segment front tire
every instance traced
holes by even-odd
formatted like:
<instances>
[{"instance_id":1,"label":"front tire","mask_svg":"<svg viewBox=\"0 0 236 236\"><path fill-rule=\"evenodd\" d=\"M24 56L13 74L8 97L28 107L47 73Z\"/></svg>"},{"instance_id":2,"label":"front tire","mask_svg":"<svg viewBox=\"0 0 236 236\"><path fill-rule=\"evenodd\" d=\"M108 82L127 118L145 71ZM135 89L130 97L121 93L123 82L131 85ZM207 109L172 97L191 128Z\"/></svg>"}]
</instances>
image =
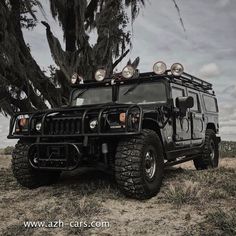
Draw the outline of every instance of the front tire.
<instances>
[{"instance_id":1,"label":"front tire","mask_svg":"<svg viewBox=\"0 0 236 236\"><path fill-rule=\"evenodd\" d=\"M15 147L12 154L12 168L13 174L19 184L30 189L36 188L45 185L49 185L54 183L57 182L60 176L61 172L59 171L45 171L33 169L30 164L28 158L28 152L30 144L23 142L18 142Z\"/></svg>"},{"instance_id":2,"label":"front tire","mask_svg":"<svg viewBox=\"0 0 236 236\"><path fill-rule=\"evenodd\" d=\"M161 186L164 173L164 160L162 144L158 135L154 131L145 129L142 134L142 135L122 141L118 144L116 156L115 161L115 175L118 186L123 193L127 196L138 199L148 199L156 195L159 191Z\"/></svg>"},{"instance_id":3,"label":"front tire","mask_svg":"<svg viewBox=\"0 0 236 236\"><path fill-rule=\"evenodd\" d=\"M217 141L216 135L214 131L210 129L206 129L206 134L204 148L202 157L198 158L194 160L194 165L197 170L201 170L213 168L217 168L219 163L219 145Z\"/></svg>"}]
</instances>

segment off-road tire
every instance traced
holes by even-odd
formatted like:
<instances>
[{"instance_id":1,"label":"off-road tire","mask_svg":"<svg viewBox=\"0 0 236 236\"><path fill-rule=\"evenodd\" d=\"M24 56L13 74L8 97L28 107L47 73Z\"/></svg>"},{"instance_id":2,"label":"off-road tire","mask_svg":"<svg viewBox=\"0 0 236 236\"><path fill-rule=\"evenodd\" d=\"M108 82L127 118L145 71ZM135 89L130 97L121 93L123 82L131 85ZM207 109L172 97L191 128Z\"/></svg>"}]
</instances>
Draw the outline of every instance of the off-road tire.
<instances>
[{"instance_id":1,"label":"off-road tire","mask_svg":"<svg viewBox=\"0 0 236 236\"><path fill-rule=\"evenodd\" d=\"M164 173L164 156L163 151L162 144L158 135L154 131L146 129L141 135L124 140L119 142L116 155L115 162L115 173L116 181L120 190L127 196L137 199L148 199L156 195L159 191L161 186ZM145 165L146 165L145 161L148 149L152 150L154 158L156 162L156 167L152 179L147 178L145 170Z\"/></svg>"},{"instance_id":2,"label":"off-road tire","mask_svg":"<svg viewBox=\"0 0 236 236\"><path fill-rule=\"evenodd\" d=\"M19 184L30 189L36 188L45 185L49 185L54 183L57 182L60 176L61 172L59 171L46 171L34 169L30 164L28 158L28 152L30 144L28 143L19 141L16 145L14 151L13 149L12 158L12 168L13 174Z\"/></svg>"},{"instance_id":3,"label":"off-road tire","mask_svg":"<svg viewBox=\"0 0 236 236\"><path fill-rule=\"evenodd\" d=\"M211 129L207 129L206 131L205 138L205 142L204 147L203 154L201 157L194 160L194 165L197 170L201 170L213 168L217 168L219 163L219 144L218 144L215 132ZM212 157L212 152L214 149L214 157Z\"/></svg>"}]
</instances>

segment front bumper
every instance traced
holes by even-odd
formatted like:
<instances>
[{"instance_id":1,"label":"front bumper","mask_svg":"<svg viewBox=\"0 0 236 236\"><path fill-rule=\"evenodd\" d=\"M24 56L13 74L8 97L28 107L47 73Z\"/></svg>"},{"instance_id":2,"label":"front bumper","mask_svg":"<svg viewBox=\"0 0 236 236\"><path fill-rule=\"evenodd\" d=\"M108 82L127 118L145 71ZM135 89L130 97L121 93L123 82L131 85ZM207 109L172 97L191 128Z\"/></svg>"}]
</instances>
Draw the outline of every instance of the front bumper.
<instances>
[{"instance_id":1,"label":"front bumper","mask_svg":"<svg viewBox=\"0 0 236 236\"><path fill-rule=\"evenodd\" d=\"M35 143L30 146L28 153L28 158L31 166L36 169L49 170L64 170L71 171L77 168L78 167L81 160L80 144L68 143Z\"/></svg>"}]
</instances>

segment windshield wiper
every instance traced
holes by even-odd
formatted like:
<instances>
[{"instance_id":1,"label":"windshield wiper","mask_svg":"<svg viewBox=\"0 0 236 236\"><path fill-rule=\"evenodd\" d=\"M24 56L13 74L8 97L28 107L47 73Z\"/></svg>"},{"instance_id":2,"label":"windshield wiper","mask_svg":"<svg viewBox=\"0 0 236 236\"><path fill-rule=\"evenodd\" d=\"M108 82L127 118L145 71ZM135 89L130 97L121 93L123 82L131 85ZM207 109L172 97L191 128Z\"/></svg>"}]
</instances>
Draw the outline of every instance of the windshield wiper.
<instances>
[{"instance_id":1,"label":"windshield wiper","mask_svg":"<svg viewBox=\"0 0 236 236\"><path fill-rule=\"evenodd\" d=\"M139 83L140 85L139 80L135 85L131 87L123 94L124 96L136 89L139 85Z\"/></svg>"}]
</instances>

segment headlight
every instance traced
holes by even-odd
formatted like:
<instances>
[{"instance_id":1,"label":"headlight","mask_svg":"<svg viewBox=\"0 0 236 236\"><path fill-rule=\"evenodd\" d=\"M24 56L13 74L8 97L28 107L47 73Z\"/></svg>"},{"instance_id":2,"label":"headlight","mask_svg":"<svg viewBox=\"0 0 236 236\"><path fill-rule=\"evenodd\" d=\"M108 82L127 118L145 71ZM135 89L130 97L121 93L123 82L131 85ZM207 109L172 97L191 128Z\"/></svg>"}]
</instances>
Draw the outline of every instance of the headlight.
<instances>
[{"instance_id":1,"label":"headlight","mask_svg":"<svg viewBox=\"0 0 236 236\"><path fill-rule=\"evenodd\" d=\"M122 76L127 79L129 79L133 77L135 73L135 69L130 65L126 66L122 71Z\"/></svg>"},{"instance_id":2,"label":"headlight","mask_svg":"<svg viewBox=\"0 0 236 236\"><path fill-rule=\"evenodd\" d=\"M82 76L80 76L76 73L74 73L71 78L71 82L72 84L76 84L78 82L81 84L85 83L84 82L84 80Z\"/></svg>"},{"instance_id":3,"label":"headlight","mask_svg":"<svg viewBox=\"0 0 236 236\"><path fill-rule=\"evenodd\" d=\"M91 120L89 124L90 129L93 130L97 128L98 123L97 119L93 119L95 120Z\"/></svg>"},{"instance_id":4,"label":"headlight","mask_svg":"<svg viewBox=\"0 0 236 236\"><path fill-rule=\"evenodd\" d=\"M106 76L106 70L104 69L98 69L95 73L95 77L96 81L98 81L99 82L104 80Z\"/></svg>"},{"instance_id":5,"label":"headlight","mask_svg":"<svg viewBox=\"0 0 236 236\"><path fill-rule=\"evenodd\" d=\"M183 64L182 66L180 63L176 63L172 65L171 70L171 71L174 76L181 76L183 74L184 70Z\"/></svg>"},{"instance_id":6,"label":"headlight","mask_svg":"<svg viewBox=\"0 0 236 236\"><path fill-rule=\"evenodd\" d=\"M164 74L166 72L167 68L166 64L164 62L160 61L159 61L155 63L153 67L153 70L155 74L160 75Z\"/></svg>"},{"instance_id":7,"label":"headlight","mask_svg":"<svg viewBox=\"0 0 236 236\"><path fill-rule=\"evenodd\" d=\"M40 122L38 122L35 127L37 131L40 131L42 126L42 123Z\"/></svg>"}]
</instances>

